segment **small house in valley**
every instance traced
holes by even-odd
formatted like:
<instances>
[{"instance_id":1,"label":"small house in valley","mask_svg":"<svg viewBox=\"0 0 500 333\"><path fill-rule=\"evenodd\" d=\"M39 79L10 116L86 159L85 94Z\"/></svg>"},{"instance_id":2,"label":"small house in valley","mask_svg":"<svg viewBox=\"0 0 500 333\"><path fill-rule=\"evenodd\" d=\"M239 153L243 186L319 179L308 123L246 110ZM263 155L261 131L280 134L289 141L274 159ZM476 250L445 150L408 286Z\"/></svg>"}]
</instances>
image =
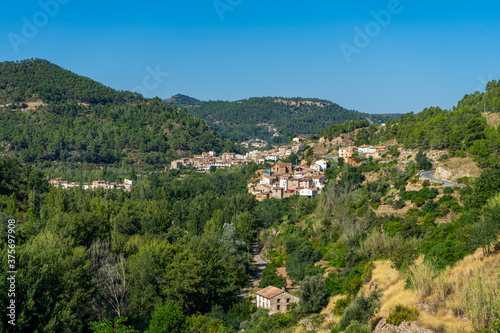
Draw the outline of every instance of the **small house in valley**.
<instances>
[{"instance_id":1,"label":"small house in valley","mask_svg":"<svg viewBox=\"0 0 500 333\"><path fill-rule=\"evenodd\" d=\"M279 312L286 313L288 305L292 303L298 303L299 298L281 289L277 288L273 286L269 286L256 292L257 298L257 307L259 308L270 309L269 314L273 314Z\"/></svg>"}]
</instances>

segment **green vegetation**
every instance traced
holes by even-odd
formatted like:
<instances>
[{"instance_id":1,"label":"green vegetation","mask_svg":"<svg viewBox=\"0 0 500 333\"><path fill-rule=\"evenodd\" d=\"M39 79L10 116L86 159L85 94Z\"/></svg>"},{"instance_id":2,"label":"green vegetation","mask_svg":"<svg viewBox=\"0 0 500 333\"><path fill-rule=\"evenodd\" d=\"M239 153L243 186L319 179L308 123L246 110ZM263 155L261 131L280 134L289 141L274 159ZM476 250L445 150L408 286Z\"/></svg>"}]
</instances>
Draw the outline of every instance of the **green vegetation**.
<instances>
[{"instance_id":1,"label":"green vegetation","mask_svg":"<svg viewBox=\"0 0 500 333\"><path fill-rule=\"evenodd\" d=\"M191 114L209 122L211 128L220 133L222 137L237 141L241 141L258 138L274 143L288 143L289 138L294 134L317 134L325 130L325 124L340 124L351 119L360 120L367 123L366 117L370 117L372 121L378 123L393 119L399 115L371 115L343 108L336 104L324 100L314 99L292 98L287 101L310 101L328 104L322 107L314 105L305 105L297 107L274 102L279 98L270 97L252 98L235 102L217 101L200 102L186 110ZM278 130L280 137L275 137L268 130L268 125Z\"/></svg>"},{"instance_id":2,"label":"green vegetation","mask_svg":"<svg viewBox=\"0 0 500 333\"><path fill-rule=\"evenodd\" d=\"M500 146L500 139L498 129L487 124L486 120L482 114L485 112L500 113L500 81L490 81L486 87L486 92L482 93L477 92L471 95L467 95L451 110L443 110L438 107L427 108L417 114L411 112L402 116L396 120L390 120L386 125L378 131L374 129L363 133L358 138L357 143L372 144L380 140L384 141L396 138L398 142L406 148L427 150L428 149L446 149L449 157L459 157L470 154L481 168L487 167L499 161L498 155Z\"/></svg>"},{"instance_id":3,"label":"green vegetation","mask_svg":"<svg viewBox=\"0 0 500 333\"><path fill-rule=\"evenodd\" d=\"M409 322L417 320L419 313L418 309L410 308L399 304L395 306L395 307L390 313L386 320L386 322L393 325L398 326L404 321Z\"/></svg>"},{"instance_id":4,"label":"green vegetation","mask_svg":"<svg viewBox=\"0 0 500 333\"><path fill-rule=\"evenodd\" d=\"M277 274L277 266L274 264L269 264L271 265L267 265L265 269L263 270L261 279L259 285L260 288L264 288L268 286L273 286L279 288L287 287L286 286L286 278L283 277Z\"/></svg>"},{"instance_id":5,"label":"green vegetation","mask_svg":"<svg viewBox=\"0 0 500 333\"><path fill-rule=\"evenodd\" d=\"M366 325L368 324L368 321L379 308L380 310L380 301L382 294L379 289L375 289L366 297L363 292L357 297L355 298L350 306L346 308L339 322L338 327L341 331L345 329L349 326L355 321L361 324Z\"/></svg>"},{"instance_id":6,"label":"green vegetation","mask_svg":"<svg viewBox=\"0 0 500 333\"><path fill-rule=\"evenodd\" d=\"M157 98L148 100L143 99L140 95L128 92L119 92L86 78L81 77L46 61L37 59L18 62L0 62L0 102L11 104L0 109L0 139L7 154L17 156L24 162L37 162L48 166L55 161L71 163L111 164L121 166L140 164L163 168L164 164L174 159L179 155L197 154L208 150L237 152L239 148L227 141L223 141L200 120L189 115L184 109L178 110ZM17 103L39 100L46 103L34 109L27 109Z\"/></svg>"},{"instance_id":7,"label":"green vegetation","mask_svg":"<svg viewBox=\"0 0 500 333\"><path fill-rule=\"evenodd\" d=\"M311 313L318 312L324 307L328 304L328 293L324 282L322 276L317 275L315 276L308 276L301 282L299 292L299 308L302 312Z\"/></svg>"},{"instance_id":8,"label":"green vegetation","mask_svg":"<svg viewBox=\"0 0 500 333\"><path fill-rule=\"evenodd\" d=\"M436 282L446 291L438 276L467 255L481 248L486 258L500 248L500 166L495 163L496 149L485 160L471 148L488 139L492 132L475 113L495 100L496 84L489 84L488 93L464 100L456 111L430 112L409 116L380 128L361 119L351 123L333 126L323 132L330 137L358 128L358 143L396 137L407 146L420 149L415 160L404 167L396 161L386 163L369 159L354 167L339 159L325 172L329 181L320 195L310 199L298 196L260 201L248 193L247 184L263 166L253 164L201 174L190 168L165 171L162 164L180 154L186 155L205 150L235 149L232 143L220 140L206 125L186 112L157 99L145 100L136 95L112 90L38 59L19 63L3 63L0 84L4 103L15 103L1 108L2 142L6 155L19 155L24 163L9 157L0 158L0 248L5 267L7 258L7 220L16 219L17 292L18 330L29 332L166 332L247 332L252 333L288 331L302 319L322 310L332 295L345 295L333 308L342 318L332 332L369 332L368 322L380 306L381 292L377 288L368 295L359 292L363 284L370 282L375 260L387 259L408 278L408 286L416 289L421 302L431 295ZM409 182L417 183L417 172L432 167L424 150L438 144L438 129L430 130L430 144L426 146L409 133L431 125L439 117L449 120L452 131L465 127L465 136L456 150L448 148L450 155L472 154L486 169L462 190L444 188L443 194L428 181L420 191L405 191ZM283 287L286 281L276 273L277 267L284 267L298 289L299 305L289 305L287 314L272 314L238 297L255 273L250 254L251 243L258 241L271 262L263 272L261 286ZM494 328L499 315L485 304L498 304L498 279L488 278L487 293L481 293L483 284L480 274L457 304L462 304L456 313L467 314L476 329ZM100 178L120 182L125 176L135 181L131 192L99 189L93 191L76 188L68 190L51 187L45 177L63 177L76 183ZM383 216L377 208L382 204L400 208L410 202L414 205L403 214ZM415 312L398 306L389 321L411 320ZM46 104L34 110L22 104L42 99ZM7 288L7 271L0 271L0 286ZM320 315L313 315L314 326L324 320ZM437 224L435 219L447 217L451 222ZM423 263L415 267L414 259L423 255ZM4 329L7 308L0 311ZM397 149L391 149L385 158L398 155ZM0 295L1 304L9 302L5 293ZM291 155L288 160L295 163L299 156ZM313 149L304 154L313 159Z\"/></svg>"},{"instance_id":9,"label":"green vegetation","mask_svg":"<svg viewBox=\"0 0 500 333\"><path fill-rule=\"evenodd\" d=\"M164 101L168 103L168 104L180 106L194 105L199 103L200 101L199 100L185 95L179 94L176 95Z\"/></svg>"}]
</instances>

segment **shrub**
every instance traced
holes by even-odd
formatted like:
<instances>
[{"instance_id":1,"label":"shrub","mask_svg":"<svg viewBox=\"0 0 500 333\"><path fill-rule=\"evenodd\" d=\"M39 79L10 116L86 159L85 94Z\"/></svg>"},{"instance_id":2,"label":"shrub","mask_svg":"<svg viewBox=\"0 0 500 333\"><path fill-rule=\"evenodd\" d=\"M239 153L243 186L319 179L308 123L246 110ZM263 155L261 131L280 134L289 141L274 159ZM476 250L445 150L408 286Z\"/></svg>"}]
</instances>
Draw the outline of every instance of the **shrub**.
<instances>
[{"instance_id":1,"label":"shrub","mask_svg":"<svg viewBox=\"0 0 500 333\"><path fill-rule=\"evenodd\" d=\"M425 261L431 261L435 263L437 269L443 269L449 266L454 266L457 262L465 257L469 252L465 250L462 246L458 246L455 241L448 240L442 243L437 244L429 251L425 257Z\"/></svg>"},{"instance_id":2,"label":"shrub","mask_svg":"<svg viewBox=\"0 0 500 333\"><path fill-rule=\"evenodd\" d=\"M424 216L421 227L423 230L427 230L430 231L434 229L436 225L435 222L435 217L430 213L428 213Z\"/></svg>"},{"instance_id":3,"label":"shrub","mask_svg":"<svg viewBox=\"0 0 500 333\"><path fill-rule=\"evenodd\" d=\"M346 329L349 325L355 321L357 321L363 324L368 324L368 321L378 309L380 309L381 304L380 300L382 296L381 290L377 286L370 294L367 298L363 292L359 296L355 298L351 305L345 309L344 313L340 319L338 327L341 331Z\"/></svg>"},{"instance_id":4,"label":"shrub","mask_svg":"<svg viewBox=\"0 0 500 333\"><path fill-rule=\"evenodd\" d=\"M388 317L387 316L386 322L393 325L398 326L404 321L408 322L415 321L418 317L419 313L417 309L411 308L398 304L391 312Z\"/></svg>"},{"instance_id":5,"label":"shrub","mask_svg":"<svg viewBox=\"0 0 500 333\"><path fill-rule=\"evenodd\" d=\"M413 204L414 203L419 207L423 206L426 200L423 197L419 196L417 197L413 200Z\"/></svg>"},{"instance_id":6,"label":"shrub","mask_svg":"<svg viewBox=\"0 0 500 333\"><path fill-rule=\"evenodd\" d=\"M445 187L443 191L443 194L450 194L454 193L454 189L451 187Z\"/></svg>"},{"instance_id":7,"label":"shrub","mask_svg":"<svg viewBox=\"0 0 500 333\"><path fill-rule=\"evenodd\" d=\"M152 317L150 325L148 331L152 333L183 333L188 331L186 317L178 306L168 304L157 308Z\"/></svg>"},{"instance_id":8,"label":"shrub","mask_svg":"<svg viewBox=\"0 0 500 333\"><path fill-rule=\"evenodd\" d=\"M286 278L283 277L277 274L277 268L275 265L271 264L272 265L265 266L267 267L263 270L261 279L259 285L260 288L264 288L268 286L273 286L278 288L282 288L286 286Z\"/></svg>"},{"instance_id":9,"label":"shrub","mask_svg":"<svg viewBox=\"0 0 500 333\"><path fill-rule=\"evenodd\" d=\"M422 182L422 186L426 187L430 186L430 181L429 180L425 180Z\"/></svg>"},{"instance_id":10,"label":"shrub","mask_svg":"<svg viewBox=\"0 0 500 333\"><path fill-rule=\"evenodd\" d=\"M317 312L321 309L328 304L328 292L324 281L321 275L315 276L309 276L304 279L300 285L298 293L300 299L299 304L300 311L308 313Z\"/></svg>"},{"instance_id":11,"label":"shrub","mask_svg":"<svg viewBox=\"0 0 500 333\"><path fill-rule=\"evenodd\" d=\"M439 190L436 188L430 188L428 195L428 199L432 199L436 198L439 193Z\"/></svg>"},{"instance_id":12,"label":"shrub","mask_svg":"<svg viewBox=\"0 0 500 333\"><path fill-rule=\"evenodd\" d=\"M348 297L339 299L335 304L335 305L332 312L333 312L334 315L341 316L344 312L345 308L349 305L351 300L349 295Z\"/></svg>"},{"instance_id":13,"label":"shrub","mask_svg":"<svg viewBox=\"0 0 500 333\"><path fill-rule=\"evenodd\" d=\"M406 242L401 244L395 249L390 258L391 262L391 267L398 270L404 270L410 266L415 261L416 257L416 246L410 242Z\"/></svg>"},{"instance_id":14,"label":"shrub","mask_svg":"<svg viewBox=\"0 0 500 333\"><path fill-rule=\"evenodd\" d=\"M371 329L367 326L358 322L359 321L354 321L345 329L344 333L371 333Z\"/></svg>"},{"instance_id":15,"label":"shrub","mask_svg":"<svg viewBox=\"0 0 500 333\"><path fill-rule=\"evenodd\" d=\"M383 233L378 230L374 230L361 244L359 251L360 254L368 257L377 259L385 256L390 254L402 241L402 239L399 235L391 236L387 232Z\"/></svg>"},{"instance_id":16,"label":"shrub","mask_svg":"<svg viewBox=\"0 0 500 333\"><path fill-rule=\"evenodd\" d=\"M332 274L334 275L328 277L324 282L327 290L330 295L333 296L337 295L342 294L342 279L340 274Z\"/></svg>"},{"instance_id":17,"label":"shrub","mask_svg":"<svg viewBox=\"0 0 500 333\"><path fill-rule=\"evenodd\" d=\"M396 200L393 205L393 208L396 209L401 209L406 206L406 203L404 199L403 198L399 198L401 199Z\"/></svg>"},{"instance_id":18,"label":"shrub","mask_svg":"<svg viewBox=\"0 0 500 333\"><path fill-rule=\"evenodd\" d=\"M441 155L438 160L439 162L440 160L440 162L448 159L449 158L448 154L444 153L446 154Z\"/></svg>"},{"instance_id":19,"label":"shrub","mask_svg":"<svg viewBox=\"0 0 500 333\"><path fill-rule=\"evenodd\" d=\"M459 183L462 184L469 185L473 182L474 178L472 177L461 177L456 180L458 184Z\"/></svg>"}]
</instances>

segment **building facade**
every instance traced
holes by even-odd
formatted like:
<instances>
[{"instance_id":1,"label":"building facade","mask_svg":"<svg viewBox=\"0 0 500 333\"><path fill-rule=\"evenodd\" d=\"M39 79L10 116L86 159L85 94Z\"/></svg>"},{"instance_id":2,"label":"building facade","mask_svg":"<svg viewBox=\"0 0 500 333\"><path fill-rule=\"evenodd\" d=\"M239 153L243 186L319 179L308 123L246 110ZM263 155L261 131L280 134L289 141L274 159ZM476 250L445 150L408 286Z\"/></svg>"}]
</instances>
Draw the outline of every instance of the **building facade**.
<instances>
[{"instance_id":1,"label":"building facade","mask_svg":"<svg viewBox=\"0 0 500 333\"><path fill-rule=\"evenodd\" d=\"M292 303L298 303L299 298L281 289L271 286L269 286L256 292L257 303L257 307L260 308L269 309L269 315L280 312L286 313L288 309L288 305Z\"/></svg>"}]
</instances>

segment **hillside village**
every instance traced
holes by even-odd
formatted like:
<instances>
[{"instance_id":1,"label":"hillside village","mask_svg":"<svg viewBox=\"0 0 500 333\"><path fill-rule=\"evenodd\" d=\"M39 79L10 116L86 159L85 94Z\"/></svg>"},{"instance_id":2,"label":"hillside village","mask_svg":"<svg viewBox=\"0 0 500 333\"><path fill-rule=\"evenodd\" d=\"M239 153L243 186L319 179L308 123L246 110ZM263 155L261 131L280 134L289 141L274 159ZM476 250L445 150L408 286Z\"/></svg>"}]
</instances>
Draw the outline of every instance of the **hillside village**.
<instances>
[{"instance_id":1,"label":"hillside village","mask_svg":"<svg viewBox=\"0 0 500 333\"><path fill-rule=\"evenodd\" d=\"M220 156L214 151L204 152L200 155L195 155L191 158L185 158L176 160L171 162L171 169L177 169L183 166L190 166L202 171L209 172L211 167L218 169L226 168L238 165L245 165L251 163L262 164L268 161L277 161L281 159L284 159L293 153L297 153L304 150L304 146L300 143L289 146L283 146L275 149L260 151L256 150L246 153L245 155L233 153L224 153Z\"/></svg>"},{"instance_id":2,"label":"hillside village","mask_svg":"<svg viewBox=\"0 0 500 333\"><path fill-rule=\"evenodd\" d=\"M279 162L269 170L257 170L260 175L257 181L250 181L247 186L249 193L256 196L256 200L261 201L270 198L280 199L298 194L299 196L313 197L320 193L326 183L324 172L328 166L328 162L324 160L319 160L309 167L304 163L300 165L293 165L290 163Z\"/></svg>"}]
</instances>

